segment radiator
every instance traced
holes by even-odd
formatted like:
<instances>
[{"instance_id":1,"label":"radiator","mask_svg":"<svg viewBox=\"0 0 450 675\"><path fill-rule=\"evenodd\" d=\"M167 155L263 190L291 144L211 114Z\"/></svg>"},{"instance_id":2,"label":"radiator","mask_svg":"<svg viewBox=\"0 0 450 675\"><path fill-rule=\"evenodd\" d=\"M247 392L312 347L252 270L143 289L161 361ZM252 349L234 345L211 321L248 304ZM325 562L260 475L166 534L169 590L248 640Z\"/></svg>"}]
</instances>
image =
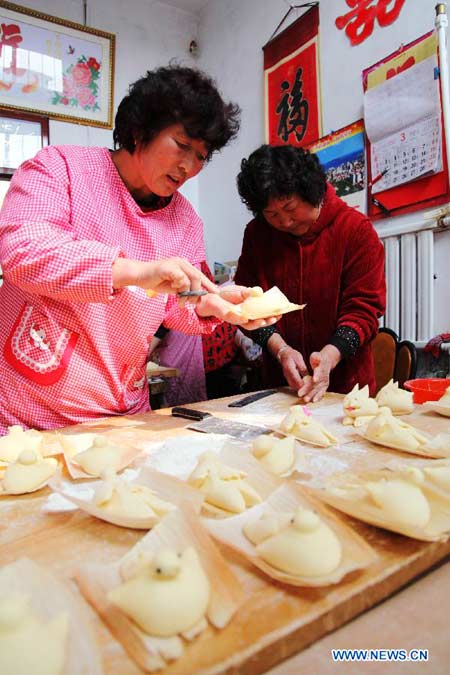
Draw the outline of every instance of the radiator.
<instances>
[{"instance_id":1,"label":"radiator","mask_svg":"<svg viewBox=\"0 0 450 675\"><path fill-rule=\"evenodd\" d=\"M385 326L395 331L400 338L416 342L428 341L434 334L433 329L434 303L433 266L433 256L434 234L432 229L422 229L414 231L414 228L408 228L406 232L401 232L392 236L385 236L379 231L380 236L384 245L386 261L385 265L387 290L387 299L386 314L380 321L380 326Z\"/></svg>"}]
</instances>

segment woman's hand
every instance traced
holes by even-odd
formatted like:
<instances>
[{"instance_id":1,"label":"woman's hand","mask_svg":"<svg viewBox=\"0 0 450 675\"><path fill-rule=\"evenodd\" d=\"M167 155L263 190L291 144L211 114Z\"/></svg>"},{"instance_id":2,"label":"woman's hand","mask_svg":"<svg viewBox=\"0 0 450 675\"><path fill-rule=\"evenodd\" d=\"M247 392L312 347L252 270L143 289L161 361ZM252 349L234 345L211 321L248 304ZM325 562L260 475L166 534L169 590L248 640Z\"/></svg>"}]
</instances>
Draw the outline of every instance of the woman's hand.
<instances>
[{"instance_id":1,"label":"woman's hand","mask_svg":"<svg viewBox=\"0 0 450 675\"><path fill-rule=\"evenodd\" d=\"M169 293L176 294L180 292L205 289L212 293L218 294L220 289L186 259L176 257L149 262L119 258L113 263L113 288L119 288L129 285L138 286L156 293ZM187 301L195 303L199 301L198 295L187 299Z\"/></svg>"},{"instance_id":2,"label":"woman's hand","mask_svg":"<svg viewBox=\"0 0 450 675\"><path fill-rule=\"evenodd\" d=\"M341 359L341 352L333 345L327 345L319 352L313 352L310 357L310 362L313 373L312 377L304 378L303 384L298 391L298 396L306 402L310 401L315 402L320 401L329 387L330 373Z\"/></svg>"},{"instance_id":3,"label":"woman's hand","mask_svg":"<svg viewBox=\"0 0 450 675\"><path fill-rule=\"evenodd\" d=\"M197 305L196 312L201 317L215 317L233 324L242 326L248 330L253 330L276 323L280 319L280 315L263 319L251 320L247 320L234 309L233 305L239 304L252 294L252 289L240 286L230 286L223 289L214 288L220 292L210 293L201 297Z\"/></svg>"},{"instance_id":4,"label":"woman's hand","mask_svg":"<svg viewBox=\"0 0 450 675\"><path fill-rule=\"evenodd\" d=\"M280 363L285 377L289 386L296 390L303 386L304 378L309 374L303 357L301 353L288 345L285 345L279 349L276 358Z\"/></svg>"},{"instance_id":5,"label":"woman's hand","mask_svg":"<svg viewBox=\"0 0 450 675\"><path fill-rule=\"evenodd\" d=\"M307 376L308 370L303 357L301 353L287 344L284 340L280 333L276 332L270 336L266 346L268 350L272 355L281 365L284 376L290 387L297 390L302 386L304 377Z\"/></svg>"}]
</instances>

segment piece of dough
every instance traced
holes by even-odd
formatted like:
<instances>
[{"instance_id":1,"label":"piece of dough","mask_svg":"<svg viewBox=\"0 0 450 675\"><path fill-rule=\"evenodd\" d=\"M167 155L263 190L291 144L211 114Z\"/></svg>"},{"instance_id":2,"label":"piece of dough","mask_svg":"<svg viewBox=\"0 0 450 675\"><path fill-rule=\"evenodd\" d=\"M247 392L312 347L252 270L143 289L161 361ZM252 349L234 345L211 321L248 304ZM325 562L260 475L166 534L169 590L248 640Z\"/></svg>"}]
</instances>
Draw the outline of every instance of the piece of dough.
<instances>
[{"instance_id":1,"label":"piece of dough","mask_svg":"<svg viewBox=\"0 0 450 675\"><path fill-rule=\"evenodd\" d=\"M7 494L23 494L32 492L44 486L50 477L56 472L58 464L57 460L53 458L41 458L35 450L23 450L16 461L7 467L0 486L0 490Z\"/></svg>"},{"instance_id":2,"label":"piece of dough","mask_svg":"<svg viewBox=\"0 0 450 675\"><path fill-rule=\"evenodd\" d=\"M125 452L125 448L112 444L105 436L98 436L93 439L93 443L91 447L77 454L72 458L74 462L78 463L85 472L93 476L99 476L105 471L109 469L115 472L120 468L123 453Z\"/></svg>"},{"instance_id":3,"label":"piece of dough","mask_svg":"<svg viewBox=\"0 0 450 675\"><path fill-rule=\"evenodd\" d=\"M117 476L113 473L107 472L103 483L98 486L94 496L94 501L97 506L108 513L133 518L161 517L170 511L176 508L173 504L158 498L152 490L148 487L135 484L131 484Z\"/></svg>"},{"instance_id":4,"label":"piece of dough","mask_svg":"<svg viewBox=\"0 0 450 675\"><path fill-rule=\"evenodd\" d=\"M374 399L369 397L369 388L366 384L361 390L357 383L352 390L345 397L343 403L344 414L343 423L345 425L362 426L368 422L378 413L379 409L378 402Z\"/></svg>"},{"instance_id":5,"label":"piece of dough","mask_svg":"<svg viewBox=\"0 0 450 675\"><path fill-rule=\"evenodd\" d=\"M29 605L29 597L22 593L14 592L0 598L0 674L5 675L64 675L64 664L66 660L66 649L69 623L67 613L61 614L49 621L45 621L33 613Z\"/></svg>"},{"instance_id":6,"label":"piece of dough","mask_svg":"<svg viewBox=\"0 0 450 675\"><path fill-rule=\"evenodd\" d=\"M327 447L338 442L338 439L332 434L321 424L314 419L308 409L301 405L295 405L290 408L288 413L280 423L280 430L301 440L307 442L323 447Z\"/></svg>"},{"instance_id":7,"label":"piece of dough","mask_svg":"<svg viewBox=\"0 0 450 675\"><path fill-rule=\"evenodd\" d=\"M247 520L243 527L243 531L245 535L253 544L257 545L276 534L290 525L293 517L292 513L264 512L257 520Z\"/></svg>"},{"instance_id":8,"label":"piece of dough","mask_svg":"<svg viewBox=\"0 0 450 675\"><path fill-rule=\"evenodd\" d=\"M221 462L215 453L204 453L200 458L188 481L205 495L205 502L231 513L241 513L248 507L255 505L262 501L260 496L245 479L245 472L230 467Z\"/></svg>"},{"instance_id":9,"label":"piece of dough","mask_svg":"<svg viewBox=\"0 0 450 675\"><path fill-rule=\"evenodd\" d=\"M388 518L404 525L422 528L426 526L430 519L431 515L431 511L429 503L419 486L407 480L397 479L390 480L370 481L365 484L367 490L374 503L378 506Z\"/></svg>"},{"instance_id":10,"label":"piece of dough","mask_svg":"<svg viewBox=\"0 0 450 675\"><path fill-rule=\"evenodd\" d=\"M206 452L199 456L198 462L194 470L189 477L189 482L196 487L200 487L208 476L212 469L218 476L221 480L233 480L243 478L246 476L245 472L228 466L222 462L214 452Z\"/></svg>"},{"instance_id":11,"label":"piece of dough","mask_svg":"<svg viewBox=\"0 0 450 675\"><path fill-rule=\"evenodd\" d=\"M426 443L425 450L430 450L434 453L450 457L450 433L443 432L437 435Z\"/></svg>"},{"instance_id":12,"label":"piece of dough","mask_svg":"<svg viewBox=\"0 0 450 675\"><path fill-rule=\"evenodd\" d=\"M450 491L450 466L436 466L432 467L424 467L423 469L425 476L439 487L445 490Z\"/></svg>"},{"instance_id":13,"label":"piece of dough","mask_svg":"<svg viewBox=\"0 0 450 675\"><path fill-rule=\"evenodd\" d=\"M404 422L394 417L388 408L383 408L368 424L365 434L365 438L386 446L407 451L414 452L418 450L421 446L425 446L428 441L418 430Z\"/></svg>"},{"instance_id":14,"label":"piece of dough","mask_svg":"<svg viewBox=\"0 0 450 675\"><path fill-rule=\"evenodd\" d=\"M439 399L439 403L450 406L450 385L446 390L442 397Z\"/></svg>"},{"instance_id":15,"label":"piece of dough","mask_svg":"<svg viewBox=\"0 0 450 675\"><path fill-rule=\"evenodd\" d=\"M35 430L31 429L24 431L20 425L14 425L9 427L6 435L0 438L0 461L5 462L15 462L20 454L24 450L33 450L41 456L43 437L41 433Z\"/></svg>"},{"instance_id":16,"label":"piece of dough","mask_svg":"<svg viewBox=\"0 0 450 675\"><path fill-rule=\"evenodd\" d=\"M334 571L340 564L342 557L342 545L333 530L314 512L300 506L295 514L280 514L264 519L258 529L256 523L251 526L244 527L244 533L256 546L256 551L261 558L274 567L282 571L296 576L315 577L327 575ZM278 531L273 532L278 525Z\"/></svg>"},{"instance_id":17,"label":"piece of dough","mask_svg":"<svg viewBox=\"0 0 450 675\"><path fill-rule=\"evenodd\" d=\"M212 505L229 512L234 513L242 513L246 508L262 501L259 496L243 479L227 480L222 479L212 469L204 482L199 489L205 496L205 501Z\"/></svg>"},{"instance_id":18,"label":"piece of dough","mask_svg":"<svg viewBox=\"0 0 450 675\"><path fill-rule=\"evenodd\" d=\"M280 439L264 434L253 440L252 449L253 454L268 471L276 475L282 475L291 469L294 464L296 456L295 453L295 446L296 442L294 437L290 436Z\"/></svg>"},{"instance_id":19,"label":"piece of dough","mask_svg":"<svg viewBox=\"0 0 450 675\"><path fill-rule=\"evenodd\" d=\"M376 400L379 406L386 406L391 410L393 414L406 414L410 413L414 410L413 393L409 391L399 388L398 382L394 382L392 379L377 393Z\"/></svg>"},{"instance_id":20,"label":"piece of dough","mask_svg":"<svg viewBox=\"0 0 450 675\"><path fill-rule=\"evenodd\" d=\"M281 290L275 286L259 296L251 296L239 304L235 306L235 310L244 317L250 320L268 318L296 310L303 309L304 305L298 305L290 302Z\"/></svg>"},{"instance_id":21,"label":"piece of dough","mask_svg":"<svg viewBox=\"0 0 450 675\"><path fill-rule=\"evenodd\" d=\"M116 605L140 627L147 634L160 637L169 637L188 631L204 620L210 600L210 586L209 581L202 567L197 553L193 547L189 547L180 555L171 550L160 551L152 557L151 561L137 567L136 573L119 586L108 593L108 600Z\"/></svg>"}]
</instances>

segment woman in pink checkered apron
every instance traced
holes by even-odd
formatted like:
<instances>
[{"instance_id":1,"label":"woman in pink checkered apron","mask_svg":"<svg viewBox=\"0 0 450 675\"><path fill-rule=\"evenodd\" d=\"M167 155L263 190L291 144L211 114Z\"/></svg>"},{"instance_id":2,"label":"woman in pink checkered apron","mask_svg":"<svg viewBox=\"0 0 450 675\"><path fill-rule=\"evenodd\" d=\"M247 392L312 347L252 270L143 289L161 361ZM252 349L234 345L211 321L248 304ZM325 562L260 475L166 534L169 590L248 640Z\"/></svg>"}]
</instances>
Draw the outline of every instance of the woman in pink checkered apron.
<instances>
[{"instance_id":1,"label":"woman in pink checkered apron","mask_svg":"<svg viewBox=\"0 0 450 675\"><path fill-rule=\"evenodd\" d=\"M200 71L175 65L152 70L132 85L119 106L115 120L113 152L103 147L49 146L21 165L14 175L0 215L0 258L4 279L0 292L0 344L1 352L0 397L0 432L14 424L41 429L50 429L110 415L141 413L149 409L146 363L149 342L160 324L188 334L211 333L219 321L242 323L232 306L249 294L243 286L223 298L213 283L199 271L205 256L202 221L178 189L198 173L214 154L236 135L239 127L239 106L223 101L213 81ZM205 289L208 294L180 304L177 292ZM276 318L246 323L245 327L251 329L275 322Z\"/></svg>"}]
</instances>

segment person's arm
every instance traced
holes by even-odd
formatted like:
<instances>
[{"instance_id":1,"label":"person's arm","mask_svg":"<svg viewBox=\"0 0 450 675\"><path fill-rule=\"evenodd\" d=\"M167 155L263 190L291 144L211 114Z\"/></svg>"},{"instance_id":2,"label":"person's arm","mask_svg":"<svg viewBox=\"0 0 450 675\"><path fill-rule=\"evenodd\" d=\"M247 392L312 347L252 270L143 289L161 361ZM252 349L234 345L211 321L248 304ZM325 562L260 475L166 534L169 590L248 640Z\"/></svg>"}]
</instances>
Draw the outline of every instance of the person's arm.
<instances>
[{"instance_id":1,"label":"person's arm","mask_svg":"<svg viewBox=\"0 0 450 675\"><path fill-rule=\"evenodd\" d=\"M336 330L330 338L329 343L323 347L321 351L312 353L310 357L310 364L313 371L312 379L306 379L298 393L307 402L320 400L328 388L330 373L342 359L353 356L361 345L371 341L378 331L378 319L385 311L385 301L384 250L377 234L369 221L364 219L353 231L345 258L341 284L342 296Z\"/></svg>"},{"instance_id":2,"label":"person's arm","mask_svg":"<svg viewBox=\"0 0 450 675\"><path fill-rule=\"evenodd\" d=\"M354 228L345 256L341 282L342 293L336 330L331 339L332 343L346 355L351 355L356 352L360 345L370 342L378 332L378 319L385 312L386 296L386 290L384 266L384 248L376 232L370 222L365 219Z\"/></svg>"},{"instance_id":3,"label":"person's arm","mask_svg":"<svg viewBox=\"0 0 450 675\"><path fill-rule=\"evenodd\" d=\"M91 240L79 240L75 238L71 225L70 186L66 164L58 149L50 146L42 151L33 159L26 162L15 172L0 215L0 259L5 280L13 283L28 292L58 299L79 302L107 302L113 297L112 272L113 263L121 254L120 247Z\"/></svg>"},{"instance_id":4,"label":"person's arm","mask_svg":"<svg viewBox=\"0 0 450 675\"><path fill-rule=\"evenodd\" d=\"M50 147L22 165L15 173L1 213L0 258L5 279L28 292L64 301L81 302L110 302L123 287L131 285L153 290L157 293L166 293L204 288L213 293L217 292L215 285L187 260L180 258L146 261L127 259L119 246L109 245L93 239L77 239L72 227L71 185L65 161L57 148Z\"/></svg>"},{"instance_id":5,"label":"person's arm","mask_svg":"<svg viewBox=\"0 0 450 675\"><path fill-rule=\"evenodd\" d=\"M158 328L151 339L148 350L147 360L152 360L152 355L157 348L165 337L170 331L170 330L166 328L162 323Z\"/></svg>"}]
</instances>

